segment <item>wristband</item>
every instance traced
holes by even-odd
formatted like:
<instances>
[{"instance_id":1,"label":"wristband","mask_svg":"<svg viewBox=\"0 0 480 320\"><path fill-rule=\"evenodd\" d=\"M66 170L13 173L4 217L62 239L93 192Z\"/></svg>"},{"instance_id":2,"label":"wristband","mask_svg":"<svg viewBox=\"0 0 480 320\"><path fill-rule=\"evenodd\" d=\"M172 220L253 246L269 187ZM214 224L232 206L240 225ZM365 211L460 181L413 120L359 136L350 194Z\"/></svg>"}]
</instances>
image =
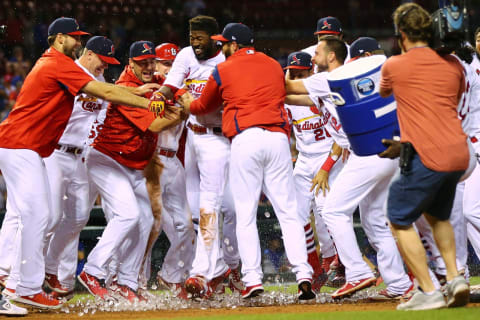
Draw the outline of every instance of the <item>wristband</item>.
<instances>
[{"instance_id":1,"label":"wristband","mask_svg":"<svg viewBox=\"0 0 480 320\"><path fill-rule=\"evenodd\" d=\"M336 155L329 155L322 166L321 169L326 171L329 172L332 168L334 164L335 164L339 157Z\"/></svg>"}]
</instances>

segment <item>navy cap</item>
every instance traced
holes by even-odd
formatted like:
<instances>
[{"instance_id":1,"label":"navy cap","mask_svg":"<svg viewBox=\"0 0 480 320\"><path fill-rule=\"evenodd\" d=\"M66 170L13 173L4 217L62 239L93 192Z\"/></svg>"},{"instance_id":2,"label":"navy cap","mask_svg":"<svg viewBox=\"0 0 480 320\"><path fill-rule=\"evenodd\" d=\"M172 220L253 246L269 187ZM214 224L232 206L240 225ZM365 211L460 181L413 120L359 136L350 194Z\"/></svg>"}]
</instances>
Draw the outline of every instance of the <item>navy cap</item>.
<instances>
[{"instance_id":1,"label":"navy cap","mask_svg":"<svg viewBox=\"0 0 480 320\"><path fill-rule=\"evenodd\" d=\"M242 45L249 45L254 43L253 33L250 28L245 25L241 23L228 23L221 34L211 36L211 39L216 40L223 42L229 42L234 41Z\"/></svg>"},{"instance_id":2,"label":"navy cap","mask_svg":"<svg viewBox=\"0 0 480 320\"><path fill-rule=\"evenodd\" d=\"M55 35L59 33L71 35L89 35L89 33L80 30L80 28L76 20L72 18L63 17L59 18L58 18L49 25L48 32L48 36L50 36Z\"/></svg>"},{"instance_id":3,"label":"navy cap","mask_svg":"<svg viewBox=\"0 0 480 320\"><path fill-rule=\"evenodd\" d=\"M297 52L294 52L289 55L287 61L287 66L283 69L305 69L307 70L312 68L312 63L311 59L312 59L311 55L305 52L299 52L301 51Z\"/></svg>"},{"instance_id":4,"label":"navy cap","mask_svg":"<svg viewBox=\"0 0 480 320\"><path fill-rule=\"evenodd\" d=\"M342 27L340 22L337 18L328 16L330 17L328 17L320 18L317 23L317 28L315 34L314 32L315 35L322 34L329 34L338 35L342 33L343 32Z\"/></svg>"},{"instance_id":5,"label":"navy cap","mask_svg":"<svg viewBox=\"0 0 480 320\"><path fill-rule=\"evenodd\" d=\"M381 48L379 44L376 39L369 37L360 37L351 44L350 49L350 54L351 60L356 59L366 52L372 52L376 50L380 50Z\"/></svg>"},{"instance_id":6,"label":"navy cap","mask_svg":"<svg viewBox=\"0 0 480 320\"><path fill-rule=\"evenodd\" d=\"M121 64L114 56L115 49L114 48L113 42L109 39L105 37L101 36L94 36L89 39L86 44L86 49L90 50L96 54L101 60L109 64Z\"/></svg>"},{"instance_id":7,"label":"navy cap","mask_svg":"<svg viewBox=\"0 0 480 320\"><path fill-rule=\"evenodd\" d=\"M156 58L155 49L155 47L153 43L149 41L135 41L130 47L130 53L129 57L134 60L138 61L151 58Z\"/></svg>"}]
</instances>

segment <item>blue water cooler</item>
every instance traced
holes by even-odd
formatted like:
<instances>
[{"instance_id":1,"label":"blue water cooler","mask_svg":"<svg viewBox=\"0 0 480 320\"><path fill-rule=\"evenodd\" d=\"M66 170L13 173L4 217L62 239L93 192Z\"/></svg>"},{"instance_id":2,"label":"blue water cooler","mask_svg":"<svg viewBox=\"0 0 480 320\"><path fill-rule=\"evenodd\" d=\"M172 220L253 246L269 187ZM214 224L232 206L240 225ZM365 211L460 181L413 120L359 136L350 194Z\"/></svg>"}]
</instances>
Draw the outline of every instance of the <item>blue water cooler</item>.
<instances>
[{"instance_id":1,"label":"blue water cooler","mask_svg":"<svg viewBox=\"0 0 480 320\"><path fill-rule=\"evenodd\" d=\"M395 136L399 136L399 129L396 112L396 103L392 95L384 99L378 94L381 75L381 67L386 60L384 55L374 55L358 59L334 70L328 74L327 79L332 93L331 98L334 103L344 131L347 136L354 153L360 156L367 156L377 154L385 150L385 146L381 143L381 139L391 139Z\"/></svg>"}]
</instances>

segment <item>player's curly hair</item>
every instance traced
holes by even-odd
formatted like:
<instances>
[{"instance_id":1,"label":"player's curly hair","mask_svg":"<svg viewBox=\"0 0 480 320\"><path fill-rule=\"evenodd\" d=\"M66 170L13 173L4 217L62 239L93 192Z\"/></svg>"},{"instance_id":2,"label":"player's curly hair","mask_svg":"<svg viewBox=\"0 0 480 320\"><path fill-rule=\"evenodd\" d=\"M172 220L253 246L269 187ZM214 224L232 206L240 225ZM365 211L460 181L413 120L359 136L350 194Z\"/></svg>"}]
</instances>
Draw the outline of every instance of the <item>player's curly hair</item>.
<instances>
[{"instance_id":1,"label":"player's curly hair","mask_svg":"<svg viewBox=\"0 0 480 320\"><path fill-rule=\"evenodd\" d=\"M393 19L397 34L401 31L405 33L409 40L413 42L420 41L429 41L432 35L432 20L429 13L419 5L415 3L406 3L399 6L393 13Z\"/></svg>"},{"instance_id":2,"label":"player's curly hair","mask_svg":"<svg viewBox=\"0 0 480 320\"><path fill-rule=\"evenodd\" d=\"M219 26L215 18L208 16L202 15L198 15L189 20L189 25L190 31L204 31L209 35L214 35L219 33Z\"/></svg>"}]
</instances>

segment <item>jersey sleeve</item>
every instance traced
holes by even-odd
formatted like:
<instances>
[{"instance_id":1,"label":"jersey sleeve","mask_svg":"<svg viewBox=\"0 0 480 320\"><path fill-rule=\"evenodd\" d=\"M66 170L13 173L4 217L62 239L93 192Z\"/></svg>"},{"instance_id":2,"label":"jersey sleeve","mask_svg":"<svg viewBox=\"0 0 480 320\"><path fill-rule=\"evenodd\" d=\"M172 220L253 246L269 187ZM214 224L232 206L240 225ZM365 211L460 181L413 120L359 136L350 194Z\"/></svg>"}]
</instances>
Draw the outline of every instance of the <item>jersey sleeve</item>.
<instances>
[{"instance_id":1,"label":"jersey sleeve","mask_svg":"<svg viewBox=\"0 0 480 320\"><path fill-rule=\"evenodd\" d=\"M96 80L89 75L83 70L71 59L65 56L67 58L57 61L63 65L57 67L61 68L61 70L57 70L57 81L70 92L73 96L77 96L79 92L87 83L91 81Z\"/></svg>"},{"instance_id":2,"label":"jersey sleeve","mask_svg":"<svg viewBox=\"0 0 480 320\"><path fill-rule=\"evenodd\" d=\"M326 79L325 73L318 73L302 80L304 85L308 92L309 96L318 97L314 100L318 100L318 98L323 98L324 97L329 96L330 92L330 87L329 89L328 83Z\"/></svg>"},{"instance_id":3,"label":"jersey sleeve","mask_svg":"<svg viewBox=\"0 0 480 320\"><path fill-rule=\"evenodd\" d=\"M118 111L123 115L136 127L143 132L147 131L149 127L155 119L156 117L154 113L148 111L148 110L144 109L129 107L121 105L117 105Z\"/></svg>"},{"instance_id":4,"label":"jersey sleeve","mask_svg":"<svg viewBox=\"0 0 480 320\"><path fill-rule=\"evenodd\" d=\"M186 47L179 52L173 63L172 67L169 72L163 84L167 86L173 87L179 89L183 87L183 83L184 79L188 76L189 72L189 60L192 58L189 51L193 51L191 47Z\"/></svg>"}]
</instances>

